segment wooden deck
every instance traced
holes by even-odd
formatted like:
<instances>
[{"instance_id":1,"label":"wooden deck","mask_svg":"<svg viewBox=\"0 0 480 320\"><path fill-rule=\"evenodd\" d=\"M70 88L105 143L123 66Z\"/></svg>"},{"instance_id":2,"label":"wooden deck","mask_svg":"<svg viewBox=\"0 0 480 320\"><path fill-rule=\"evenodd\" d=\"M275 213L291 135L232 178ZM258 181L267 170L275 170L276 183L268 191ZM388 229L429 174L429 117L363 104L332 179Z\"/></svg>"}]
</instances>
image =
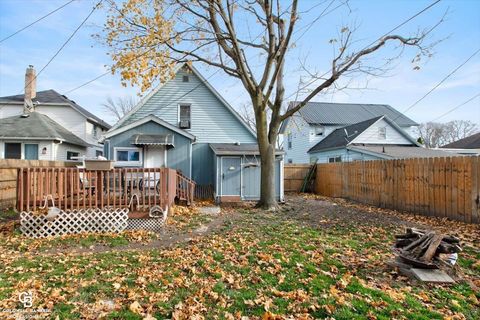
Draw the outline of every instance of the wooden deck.
<instances>
[{"instance_id":1,"label":"wooden deck","mask_svg":"<svg viewBox=\"0 0 480 320\"><path fill-rule=\"evenodd\" d=\"M44 205L45 196L51 196L54 200L55 206L63 210L69 210L95 208L128 208L133 212L148 212L150 208L157 205L164 209L174 203L176 199L183 201L188 205L193 203L195 182L180 174L176 170L168 168L117 168L106 171L94 171L76 168L61 167L49 168L18 168L17 209L21 211L35 211Z\"/></svg>"}]
</instances>

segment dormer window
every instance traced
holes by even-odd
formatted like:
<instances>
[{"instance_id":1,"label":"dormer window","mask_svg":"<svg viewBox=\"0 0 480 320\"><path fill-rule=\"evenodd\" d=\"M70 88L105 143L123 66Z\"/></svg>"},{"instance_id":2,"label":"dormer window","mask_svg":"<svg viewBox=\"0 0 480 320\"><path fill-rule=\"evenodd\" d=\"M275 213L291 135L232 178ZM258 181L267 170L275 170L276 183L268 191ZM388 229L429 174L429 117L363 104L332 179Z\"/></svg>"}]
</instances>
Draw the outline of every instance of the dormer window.
<instances>
[{"instance_id":1,"label":"dormer window","mask_svg":"<svg viewBox=\"0 0 480 320\"><path fill-rule=\"evenodd\" d=\"M189 82L189 76L185 75L182 77L182 81L185 82Z\"/></svg>"},{"instance_id":2,"label":"dormer window","mask_svg":"<svg viewBox=\"0 0 480 320\"><path fill-rule=\"evenodd\" d=\"M386 140L386 127L379 127L378 130L378 138L382 140Z\"/></svg>"},{"instance_id":3,"label":"dormer window","mask_svg":"<svg viewBox=\"0 0 480 320\"><path fill-rule=\"evenodd\" d=\"M182 129L190 129L191 127L191 106L188 104L180 104L179 107L179 127Z\"/></svg>"}]
</instances>

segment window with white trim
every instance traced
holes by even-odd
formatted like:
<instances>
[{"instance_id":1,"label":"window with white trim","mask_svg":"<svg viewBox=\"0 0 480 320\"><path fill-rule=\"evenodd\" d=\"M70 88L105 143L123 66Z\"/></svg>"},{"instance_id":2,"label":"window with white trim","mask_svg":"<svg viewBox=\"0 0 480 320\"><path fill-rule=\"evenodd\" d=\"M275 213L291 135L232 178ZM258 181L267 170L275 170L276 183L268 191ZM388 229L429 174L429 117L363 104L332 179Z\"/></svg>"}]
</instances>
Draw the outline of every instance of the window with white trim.
<instances>
[{"instance_id":1,"label":"window with white trim","mask_svg":"<svg viewBox=\"0 0 480 320\"><path fill-rule=\"evenodd\" d=\"M188 104L180 104L179 107L179 127L182 129L190 129L191 127L191 106Z\"/></svg>"},{"instance_id":2,"label":"window with white trim","mask_svg":"<svg viewBox=\"0 0 480 320\"><path fill-rule=\"evenodd\" d=\"M130 166L134 166L141 165L142 163L143 158L142 153L142 149L140 148L126 147L117 147L115 148L114 149L114 159L117 165Z\"/></svg>"},{"instance_id":3,"label":"window with white trim","mask_svg":"<svg viewBox=\"0 0 480 320\"><path fill-rule=\"evenodd\" d=\"M288 133L287 138L287 146L288 150L292 149L293 141L292 133Z\"/></svg>"},{"instance_id":4,"label":"window with white trim","mask_svg":"<svg viewBox=\"0 0 480 320\"><path fill-rule=\"evenodd\" d=\"M79 154L79 152L71 151L67 151L67 160L78 160Z\"/></svg>"},{"instance_id":5,"label":"window with white trim","mask_svg":"<svg viewBox=\"0 0 480 320\"><path fill-rule=\"evenodd\" d=\"M328 160L329 163L342 162L342 156L332 156L334 157L329 157Z\"/></svg>"},{"instance_id":6,"label":"window with white trim","mask_svg":"<svg viewBox=\"0 0 480 320\"><path fill-rule=\"evenodd\" d=\"M378 130L378 138L382 140L385 140L386 139L387 131L386 133L387 129L386 127L379 127Z\"/></svg>"},{"instance_id":7,"label":"window with white trim","mask_svg":"<svg viewBox=\"0 0 480 320\"><path fill-rule=\"evenodd\" d=\"M4 146L4 151L5 155L4 158L7 159L21 159L22 157L22 151L21 153L22 144L20 143L5 143Z\"/></svg>"}]
</instances>

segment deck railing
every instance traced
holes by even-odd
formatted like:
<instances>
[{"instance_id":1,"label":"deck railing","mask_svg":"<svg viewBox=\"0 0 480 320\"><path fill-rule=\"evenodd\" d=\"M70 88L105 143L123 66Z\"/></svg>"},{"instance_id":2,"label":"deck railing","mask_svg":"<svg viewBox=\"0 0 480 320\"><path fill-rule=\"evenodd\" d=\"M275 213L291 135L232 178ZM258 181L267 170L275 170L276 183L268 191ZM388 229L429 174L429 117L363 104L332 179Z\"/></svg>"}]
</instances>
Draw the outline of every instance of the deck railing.
<instances>
[{"instance_id":1,"label":"deck railing","mask_svg":"<svg viewBox=\"0 0 480 320\"><path fill-rule=\"evenodd\" d=\"M176 196L181 200L186 200L188 204L193 202L194 181L177 174L176 170L168 168L118 168L106 171L87 170L76 168L56 168L20 168L18 174L17 203L17 209L21 211L34 211L44 205L45 197L51 195L55 202L55 206L63 210L74 209L101 208L129 208L133 211L147 211L153 206L157 205L163 208L173 205Z\"/></svg>"},{"instance_id":2,"label":"deck railing","mask_svg":"<svg viewBox=\"0 0 480 320\"><path fill-rule=\"evenodd\" d=\"M178 172L177 173L177 185L176 194L179 200L183 200L186 201L187 205L193 204L195 188L196 185L194 181Z\"/></svg>"}]
</instances>

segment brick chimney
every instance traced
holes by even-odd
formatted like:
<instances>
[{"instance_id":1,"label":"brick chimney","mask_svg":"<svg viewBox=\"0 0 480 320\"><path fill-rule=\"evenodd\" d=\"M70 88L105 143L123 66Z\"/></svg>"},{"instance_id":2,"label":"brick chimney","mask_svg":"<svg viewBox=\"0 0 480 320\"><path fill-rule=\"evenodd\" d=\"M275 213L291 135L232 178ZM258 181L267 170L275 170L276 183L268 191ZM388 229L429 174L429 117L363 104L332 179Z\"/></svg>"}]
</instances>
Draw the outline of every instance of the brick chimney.
<instances>
[{"instance_id":1,"label":"brick chimney","mask_svg":"<svg viewBox=\"0 0 480 320\"><path fill-rule=\"evenodd\" d=\"M24 106L24 111L26 112L30 112L34 110L34 106L32 101L36 96L36 73L34 68L33 65L28 65L30 66L26 69L25 78L25 85Z\"/></svg>"}]
</instances>

